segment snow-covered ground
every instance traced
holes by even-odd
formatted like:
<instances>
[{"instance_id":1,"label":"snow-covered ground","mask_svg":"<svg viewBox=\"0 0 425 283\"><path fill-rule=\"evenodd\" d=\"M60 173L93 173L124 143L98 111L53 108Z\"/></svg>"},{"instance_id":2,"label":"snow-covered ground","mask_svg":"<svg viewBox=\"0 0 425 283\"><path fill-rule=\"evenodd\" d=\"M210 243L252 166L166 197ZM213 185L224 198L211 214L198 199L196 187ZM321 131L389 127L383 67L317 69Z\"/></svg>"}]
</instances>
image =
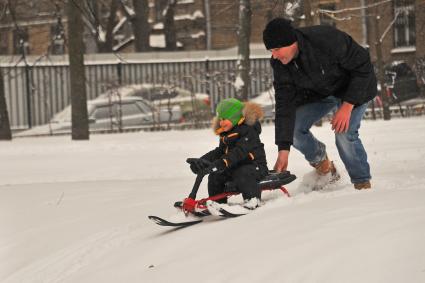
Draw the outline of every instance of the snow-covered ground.
<instances>
[{"instance_id":1,"label":"snow-covered ground","mask_svg":"<svg viewBox=\"0 0 425 283\"><path fill-rule=\"evenodd\" d=\"M197 157L217 144L217 139L210 130L183 131L105 135L92 135L89 141L71 141L70 137L22 138L0 143L0 282L103 282L337 282L425 282L425 117L387 121L365 121L360 132L369 156L373 177L373 190L355 191L344 172L342 181L322 192L308 192L301 186L303 177L312 170L295 150L290 155L290 170L299 177L287 187L293 198L286 198L278 192L264 194L267 204L249 215L235 219L215 220L178 230L161 227L148 220L147 216L153 214L165 217L176 213L172 205L174 201L183 199L190 191L194 178L184 160L188 157ZM342 169L342 164L337 155L329 124L321 128L314 128L315 134L328 145L329 155L336 160L336 165ZM262 139L265 144L270 168L275 163L274 127L265 125ZM206 196L206 187L204 182L198 196Z\"/></svg>"}]
</instances>

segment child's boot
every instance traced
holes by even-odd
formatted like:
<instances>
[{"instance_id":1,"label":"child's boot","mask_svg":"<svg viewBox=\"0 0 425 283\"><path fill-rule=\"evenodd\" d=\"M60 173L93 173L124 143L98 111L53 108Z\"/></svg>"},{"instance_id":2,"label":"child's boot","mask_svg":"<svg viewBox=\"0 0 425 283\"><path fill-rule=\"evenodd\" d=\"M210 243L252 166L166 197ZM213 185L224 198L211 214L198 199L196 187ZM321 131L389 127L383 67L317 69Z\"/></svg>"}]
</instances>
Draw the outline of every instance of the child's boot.
<instances>
[{"instance_id":1,"label":"child's boot","mask_svg":"<svg viewBox=\"0 0 425 283\"><path fill-rule=\"evenodd\" d=\"M248 200L245 200L243 207L250 210L254 210L255 209L261 205L261 200L259 198L255 198L255 197Z\"/></svg>"}]
</instances>

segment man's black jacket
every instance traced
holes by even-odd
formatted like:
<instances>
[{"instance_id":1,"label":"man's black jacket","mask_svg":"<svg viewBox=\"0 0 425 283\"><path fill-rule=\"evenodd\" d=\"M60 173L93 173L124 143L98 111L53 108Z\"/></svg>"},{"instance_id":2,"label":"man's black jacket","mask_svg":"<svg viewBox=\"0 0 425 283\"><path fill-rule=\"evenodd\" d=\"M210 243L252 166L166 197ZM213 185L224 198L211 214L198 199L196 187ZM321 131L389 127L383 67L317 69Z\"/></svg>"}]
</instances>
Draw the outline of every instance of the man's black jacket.
<instances>
[{"instance_id":1,"label":"man's black jacket","mask_svg":"<svg viewBox=\"0 0 425 283\"><path fill-rule=\"evenodd\" d=\"M355 42L348 34L328 26L313 26L295 29L299 50L298 56L285 66L279 60L271 58L271 64L273 69L276 100L276 113L275 142L280 150L285 149L289 150L290 146L293 142L293 136L296 114L296 108L301 105L319 100L330 95L337 97L356 106L366 103L375 97L377 92L377 81L368 51Z\"/></svg>"}]
</instances>

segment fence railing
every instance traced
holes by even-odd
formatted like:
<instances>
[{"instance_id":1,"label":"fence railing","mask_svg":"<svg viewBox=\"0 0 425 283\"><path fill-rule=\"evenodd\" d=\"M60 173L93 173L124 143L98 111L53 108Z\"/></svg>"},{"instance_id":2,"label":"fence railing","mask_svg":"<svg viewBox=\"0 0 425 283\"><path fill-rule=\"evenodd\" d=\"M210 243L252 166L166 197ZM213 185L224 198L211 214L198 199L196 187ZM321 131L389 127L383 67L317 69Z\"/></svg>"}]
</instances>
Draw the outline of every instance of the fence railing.
<instances>
[{"instance_id":1,"label":"fence railing","mask_svg":"<svg viewBox=\"0 0 425 283\"><path fill-rule=\"evenodd\" d=\"M232 58L208 59L154 60L139 62L121 60L113 63L109 62L93 61L86 63L85 69L86 75L87 97L90 101L113 87L145 83L180 87L196 93L205 93L210 94L211 110L215 109L216 104L223 98L234 97L236 90L234 83L236 76L236 57ZM65 108L71 101L69 67L67 62L44 62L28 64L2 64L5 86L6 99L8 107L12 129L25 129L46 123L58 112ZM271 70L268 56L259 56L251 59L251 82L249 96L252 97L271 87Z\"/></svg>"}]
</instances>

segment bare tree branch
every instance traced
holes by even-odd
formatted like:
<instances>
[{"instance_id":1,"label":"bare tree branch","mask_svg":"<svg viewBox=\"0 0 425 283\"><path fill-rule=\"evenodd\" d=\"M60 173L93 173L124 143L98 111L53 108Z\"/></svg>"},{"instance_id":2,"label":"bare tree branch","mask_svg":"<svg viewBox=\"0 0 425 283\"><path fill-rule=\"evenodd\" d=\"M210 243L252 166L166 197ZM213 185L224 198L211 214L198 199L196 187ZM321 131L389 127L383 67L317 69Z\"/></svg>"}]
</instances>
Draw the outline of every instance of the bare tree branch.
<instances>
[{"instance_id":1,"label":"bare tree branch","mask_svg":"<svg viewBox=\"0 0 425 283\"><path fill-rule=\"evenodd\" d=\"M386 0L379 2L368 5L358 7L346 8L338 10L334 10L318 9L317 8L316 12L319 13L336 14L343 13L351 11L355 11L363 9L366 9L378 6L389 2L393 2L393 0Z\"/></svg>"},{"instance_id":2,"label":"bare tree branch","mask_svg":"<svg viewBox=\"0 0 425 283\"><path fill-rule=\"evenodd\" d=\"M398 11L394 17L394 18L387 27L380 38L379 41L382 42L384 38L390 29L394 24L398 17L401 13L401 11Z\"/></svg>"}]
</instances>

